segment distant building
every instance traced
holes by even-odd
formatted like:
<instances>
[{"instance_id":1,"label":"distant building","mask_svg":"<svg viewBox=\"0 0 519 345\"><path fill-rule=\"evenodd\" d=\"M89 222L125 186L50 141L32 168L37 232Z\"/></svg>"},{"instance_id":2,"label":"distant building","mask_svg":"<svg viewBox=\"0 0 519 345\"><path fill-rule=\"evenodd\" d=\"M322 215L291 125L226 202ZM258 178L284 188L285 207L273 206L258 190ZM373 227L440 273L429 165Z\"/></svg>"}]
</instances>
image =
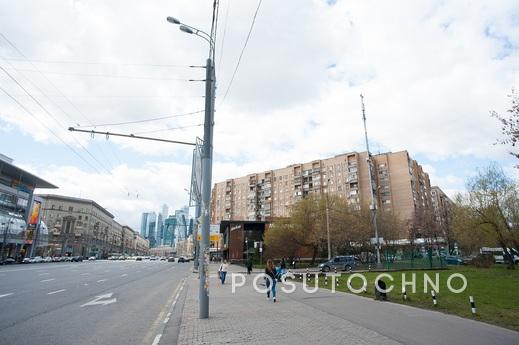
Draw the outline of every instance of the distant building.
<instances>
[{"instance_id":1,"label":"distant building","mask_svg":"<svg viewBox=\"0 0 519 345\"><path fill-rule=\"evenodd\" d=\"M111 213L93 200L57 195L43 194L37 196L42 199L42 218L49 230L49 249L46 255L93 256L100 258L105 258L111 253L125 253L130 254L147 251L147 245L140 240L141 236L127 226L119 224Z\"/></svg>"},{"instance_id":2,"label":"distant building","mask_svg":"<svg viewBox=\"0 0 519 345\"><path fill-rule=\"evenodd\" d=\"M175 231L177 223L177 218L174 216L170 216L164 220L164 236L163 245L167 246L174 247L175 241Z\"/></svg>"}]
</instances>

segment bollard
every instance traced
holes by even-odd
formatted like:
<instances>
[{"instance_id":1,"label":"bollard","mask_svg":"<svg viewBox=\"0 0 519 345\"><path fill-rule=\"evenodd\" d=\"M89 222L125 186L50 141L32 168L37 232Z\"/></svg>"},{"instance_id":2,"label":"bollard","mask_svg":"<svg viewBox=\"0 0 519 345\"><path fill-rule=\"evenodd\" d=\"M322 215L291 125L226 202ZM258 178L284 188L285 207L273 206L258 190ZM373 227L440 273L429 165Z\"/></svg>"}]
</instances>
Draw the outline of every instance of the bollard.
<instances>
[{"instance_id":1,"label":"bollard","mask_svg":"<svg viewBox=\"0 0 519 345\"><path fill-rule=\"evenodd\" d=\"M476 309L474 300L473 296L469 296L469 301L471 306L471 310L472 314L476 314Z\"/></svg>"},{"instance_id":2,"label":"bollard","mask_svg":"<svg viewBox=\"0 0 519 345\"><path fill-rule=\"evenodd\" d=\"M371 269L371 264L369 264L368 267L368 271L372 270Z\"/></svg>"},{"instance_id":3,"label":"bollard","mask_svg":"<svg viewBox=\"0 0 519 345\"><path fill-rule=\"evenodd\" d=\"M405 301L407 300L407 296L405 288L402 289L403 300Z\"/></svg>"},{"instance_id":4,"label":"bollard","mask_svg":"<svg viewBox=\"0 0 519 345\"><path fill-rule=\"evenodd\" d=\"M325 286L327 286L327 275L325 275Z\"/></svg>"},{"instance_id":5,"label":"bollard","mask_svg":"<svg viewBox=\"0 0 519 345\"><path fill-rule=\"evenodd\" d=\"M337 276L336 283L336 287L339 287L339 279Z\"/></svg>"},{"instance_id":6,"label":"bollard","mask_svg":"<svg viewBox=\"0 0 519 345\"><path fill-rule=\"evenodd\" d=\"M435 294L434 290L431 290L431 293L433 301L433 305L436 306L437 304L436 294Z\"/></svg>"},{"instance_id":7,"label":"bollard","mask_svg":"<svg viewBox=\"0 0 519 345\"><path fill-rule=\"evenodd\" d=\"M337 269L338 268L334 267L334 273L337 274Z\"/></svg>"}]
</instances>

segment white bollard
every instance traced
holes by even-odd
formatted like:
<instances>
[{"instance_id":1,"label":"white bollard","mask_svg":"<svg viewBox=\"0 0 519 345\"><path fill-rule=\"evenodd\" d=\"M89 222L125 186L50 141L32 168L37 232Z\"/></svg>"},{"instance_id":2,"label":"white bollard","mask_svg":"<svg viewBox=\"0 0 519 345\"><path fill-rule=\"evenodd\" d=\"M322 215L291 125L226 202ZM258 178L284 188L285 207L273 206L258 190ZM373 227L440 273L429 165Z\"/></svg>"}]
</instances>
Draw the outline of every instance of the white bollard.
<instances>
[{"instance_id":1,"label":"white bollard","mask_svg":"<svg viewBox=\"0 0 519 345\"><path fill-rule=\"evenodd\" d=\"M402 289L403 300L405 301L407 300L407 296L405 288Z\"/></svg>"},{"instance_id":2,"label":"white bollard","mask_svg":"<svg viewBox=\"0 0 519 345\"><path fill-rule=\"evenodd\" d=\"M471 306L471 310L472 314L476 314L476 309L474 300L473 296L469 296L469 301Z\"/></svg>"},{"instance_id":3,"label":"white bollard","mask_svg":"<svg viewBox=\"0 0 519 345\"><path fill-rule=\"evenodd\" d=\"M431 293L433 301L433 305L436 306L437 304L437 300L436 295L434 291L435 290L431 290Z\"/></svg>"}]
</instances>

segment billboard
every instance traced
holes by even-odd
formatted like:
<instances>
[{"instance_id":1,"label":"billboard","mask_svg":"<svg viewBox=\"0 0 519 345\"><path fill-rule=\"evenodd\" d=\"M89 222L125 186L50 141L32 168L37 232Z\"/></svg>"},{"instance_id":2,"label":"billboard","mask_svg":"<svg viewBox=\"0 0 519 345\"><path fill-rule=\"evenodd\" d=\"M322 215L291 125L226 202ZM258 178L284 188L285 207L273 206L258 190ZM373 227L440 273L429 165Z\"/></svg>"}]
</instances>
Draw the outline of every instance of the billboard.
<instances>
[{"instance_id":1,"label":"billboard","mask_svg":"<svg viewBox=\"0 0 519 345\"><path fill-rule=\"evenodd\" d=\"M28 225L33 228L35 228L38 223L40 214L41 206L41 202L36 200L33 202L33 206L31 214L29 220Z\"/></svg>"}]
</instances>

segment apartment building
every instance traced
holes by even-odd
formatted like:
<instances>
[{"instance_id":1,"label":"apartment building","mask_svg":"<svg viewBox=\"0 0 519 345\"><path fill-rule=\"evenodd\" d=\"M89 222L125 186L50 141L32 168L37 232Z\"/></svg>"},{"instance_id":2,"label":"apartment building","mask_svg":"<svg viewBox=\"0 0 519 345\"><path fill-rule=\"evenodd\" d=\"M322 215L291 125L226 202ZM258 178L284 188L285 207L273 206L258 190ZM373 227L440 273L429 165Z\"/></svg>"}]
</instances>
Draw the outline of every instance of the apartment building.
<instances>
[{"instance_id":1,"label":"apartment building","mask_svg":"<svg viewBox=\"0 0 519 345\"><path fill-rule=\"evenodd\" d=\"M237 221L267 221L277 217L286 217L290 215L290 208L299 200L309 195L320 195L328 193L346 199L354 209L368 208L371 202L370 181L367 152L351 152L320 160L316 160L301 164L293 164L284 168L255 173L217 183L213 186L211 207L213 224L219 224L222 220ZM414 237L421 234L426 223L427 215L432 212L431 188L428 175L417 162L410 157L407 151L372 155L372 174L373 188L378 209L395 212L407 225L401 235L404 239L411 231Z\"/></svg>"},{"instance_id":2,"label":"apartment building","mask_svg":"<svg viewBox=\"0 0 519 345\"><path fill-rule=\"evenodd\" d=\"M102 258L107 257L109 253L118 252L132 253L137 251L146 252L147 241L143 242L138 234L132 229L118 223L110 212L92 200L65 196L45 194L37 196L42 200L42 219L48 227L48 239L50 251L47 255L95 256Z\"/></svg>"},{"instance_id":3,"label":"apartment building","mask_svg":"<svg viewBox=\"0 0 519 345\"><path fill-rule=\"evenodd\" d=\"M446 242L450 245L452 241L452 208L453 204L449 197L437 186L432 186L431 191L432 204L434 215L434 220L437 227L437 233L444 238Z\"/></svg>"}]
</instances>

